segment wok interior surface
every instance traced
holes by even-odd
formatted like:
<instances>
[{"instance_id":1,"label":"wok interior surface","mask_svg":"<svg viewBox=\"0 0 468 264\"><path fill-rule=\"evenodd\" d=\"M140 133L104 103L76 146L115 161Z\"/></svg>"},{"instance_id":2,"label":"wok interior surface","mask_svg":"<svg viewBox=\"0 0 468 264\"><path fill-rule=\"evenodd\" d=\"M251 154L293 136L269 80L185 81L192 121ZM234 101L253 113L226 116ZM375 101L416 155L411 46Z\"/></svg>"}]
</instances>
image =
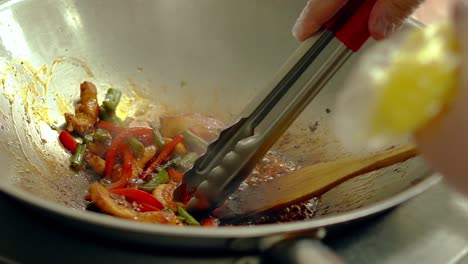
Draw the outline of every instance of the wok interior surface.
<instances>
[{"instance_id":1,"label":"wok interior surface","mask_svg":"<svg viewBox=\"0 0 468 264\"><path fill-rule=\"evenodd\" d=\"M64 123L63 112L70 112L79 94L79 84L86 80L93 81L99 89L100 101L108 87L122 89L125 95L122 114L133 115L144 101L146 111L154 114L154 119L161 113L197 112L214 115L227 122L232 121L253 96L269 82L276 71L299 44L290 35L290 28L306 1L251 0L225 1L213 0L185 1L179 0L129 1L123 0L81 1L61 0L16 0L0 2L0 66L2 74L0 97L0 131L2 156L10 166L0 174L1 189L10 193L27 193L43 200L73 208L86 216L94 213L84 211L86 205L84 198L88 185L95 179L87 173L76 173L68 169L68 155L57 141L57 128ZM354 178L336 187L322 196L286 209L300 219L323 219L359 208L368 207L398 194L430 177L431 173L420 159L416 158L402 164ZM297 120L275 147L290 160L303 166L349 156L334 138L329 122L333 115L334 97L349 69L357 58L356 54L345 65ZM261 221L276 222L278 214ZM167 227L150 227L157 231Z\"/></svg>"}]
</instances>

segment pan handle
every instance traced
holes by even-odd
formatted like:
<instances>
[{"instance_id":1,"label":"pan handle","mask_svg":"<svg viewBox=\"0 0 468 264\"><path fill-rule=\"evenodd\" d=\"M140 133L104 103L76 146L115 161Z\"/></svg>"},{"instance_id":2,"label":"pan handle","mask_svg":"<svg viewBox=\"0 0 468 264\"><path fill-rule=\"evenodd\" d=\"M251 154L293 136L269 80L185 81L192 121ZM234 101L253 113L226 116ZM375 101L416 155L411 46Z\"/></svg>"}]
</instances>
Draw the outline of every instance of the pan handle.
<instances>
[{"instance_id":1,"label":"pan handle","mask_svg":"<svg viewBox=\"0 0 468 264\"><path fill-rule=\"evenodd\" d=\"M262 264L290 263L301 264L311 263L318 264L344 264L345 262L338 256L324 245L319 239L307 238L294 238L279 241L268 249L262 254L261 261Z\"/></svg>"}]
</instances>

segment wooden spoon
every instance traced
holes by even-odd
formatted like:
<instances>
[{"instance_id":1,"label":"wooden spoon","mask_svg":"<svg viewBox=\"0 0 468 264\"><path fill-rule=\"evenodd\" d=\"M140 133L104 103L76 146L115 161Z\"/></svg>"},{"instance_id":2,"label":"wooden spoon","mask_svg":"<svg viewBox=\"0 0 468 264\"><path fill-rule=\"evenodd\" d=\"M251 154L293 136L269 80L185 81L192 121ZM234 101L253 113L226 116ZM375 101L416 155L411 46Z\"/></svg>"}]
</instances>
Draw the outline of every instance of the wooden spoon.
<instances>
[{"instance_id":1,"label":"wooden spoon","mask_svg":"<svg viewBox=\"0 0 468 264\"><path fill-rule=\"evenodd\" d=\"M357 158L350 158L327 162L319 163L305 167L289 174L259 185L248 188L227 201L226 205L214 211L215 215L220 218L226 218L241 217L266 211L275 208L279 208L320 195L341 183L356 176L402 162L414 157L418 154L416 147L411 144L386 150L370 156Z\"/></svg>"}]
</instances>

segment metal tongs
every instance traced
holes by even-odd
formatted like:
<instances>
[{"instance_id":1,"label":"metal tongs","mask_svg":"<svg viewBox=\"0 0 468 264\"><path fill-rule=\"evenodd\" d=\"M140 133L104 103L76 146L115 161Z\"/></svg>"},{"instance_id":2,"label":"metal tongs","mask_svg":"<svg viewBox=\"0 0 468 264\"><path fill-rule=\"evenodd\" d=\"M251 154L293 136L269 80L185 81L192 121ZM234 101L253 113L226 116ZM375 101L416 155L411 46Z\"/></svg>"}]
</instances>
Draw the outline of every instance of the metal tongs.
<instances>
[{"instance_id":1,"label":"metal tongs","mask_svg":"<svg viewBox=\"0 0 468 264\"><path fill-rule=\"evenodd\" d=\"M193 213L209 213L222 204L240 185L252 171L257 163L326 84L349 57L363 45L369 37L368 26L369 13L376 0L348 1L346 6L328 23L320 34L303 42L277 74L275 78L259 96L250 102L238 119L233 125L221 132L219 138L208 146L206 153L195 162L193 168L185 174L184 180L187 190L196 190L193 196L187 204L187 209Z\"/></svg>"}]
</instances>

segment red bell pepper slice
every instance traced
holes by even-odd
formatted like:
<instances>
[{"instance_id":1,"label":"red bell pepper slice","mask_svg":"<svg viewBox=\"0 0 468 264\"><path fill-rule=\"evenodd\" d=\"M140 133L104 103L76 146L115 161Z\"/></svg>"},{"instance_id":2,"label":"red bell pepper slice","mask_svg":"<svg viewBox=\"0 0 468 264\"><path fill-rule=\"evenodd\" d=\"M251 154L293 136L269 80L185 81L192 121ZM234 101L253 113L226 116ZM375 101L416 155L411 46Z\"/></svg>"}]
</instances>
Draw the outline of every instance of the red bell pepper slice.
<instances>
[{"instance_id":1,"label":"red bell pepper slice","mask_svg":"<svg viewBox=\"0 0 468 264\"><path fill-rule=\"evenodd\" d=\"M215 227L219 226L219 219L211 217L207 218L203 220L202 221L201 225L207 227Z\"/></svg>"},{"instance_id":2,"label":"red bell pepper slice","mask_svg":"<svg viewBox=\"0 0 468 264\"><path fill-rule=\"evenodd\" d=\"M147 212L156 211L160 211L161 209L159 208L146 203L141 203L140 201L138 208L139 208L141 212Z\"/></svg>"},{"instance_id":3,"label":"red bell pepper slice","mask_svg":"<svg viewBox=\"0 0 468 264\"><path fill-rule=\"evenodd\" d=\"M65 148L72 152L73 153L75 152L78 145L78 144L75 140L75 139L68 131L64 130L62 131L61 131L59 135L59 139Z\"/></svg>"},{"instance_id":4,"label":"red bell pepper slice","mask_svg":"<svg viewBox=\"0 0 468 264\"><path fill-rule=\"evenodd\" d=\"M122 188L126 186L130 180L132 176L133 172L134 158L133 153L131 149L128 144L124 144L121 146L122 160L123 158L122 174L120 178L116 181L106 186L107 189L110 190L118 188Z\"/></svg>"},{"instance_id":5,"label":"red bell pepper slice","mask_svg":"<svg viewBox=\"0 0 468 264\"><path fill-rule=\"evenodd\" d=\"M101 128L106 130L110 133L114 135L118 134L124 131L126 128L118 126L115 125L109 122L102 120L100 120L96 125L97 128Z\"/></svg>"},{"instance_id":6,"label":"red bell pepper slice","mask_svg":"<svg viewBox=\"0 0 468 264\"><path fill-rule=\"evenodd\" d=\"M184 174L183 176L183 174L176 171L172 168L168 168L167 171L171 179L176 182L181 182L183 179Z\"/></svg>"},{"instance_id":7,"label":"red bell pepper slice","mask_svg":"<svg viewBox=\"0 0 468 264\"><path fill-rule=\"evenodd\" d=\"M113 168L115 164L119 149L120 146L128 137L133 136L139 139L153 133L153 129L145 127L134 127L126 129L118 135L114 137L108 151L106 155L106 163L104 175L107 180L111 176Z\"/></svg>"},{"instance_id":8,"label":"red bell pepper slice","mask_svg":"<svg viewBox=\"0 0 468 264\"><path fill-rule=\"evenodd\" d=\"M163 209L164 207L155 197L148 193L144 191L138 189L130 188L119 188L111 190L110 190L112 193L125 196L125 197L130 199L140 204L144 203L160 209Z\"/></svg>"},{"instance_id":9,"label":"red bell pepper slice","mask_svg":"<svg viewBox=\"0 0 468 264\"><path fill-rule=\"evenodd\" d=\"M156 159L152 160L149 166L144 171L139 177L143 179L152 174L161 163L168 159L169 155L173 152L176 146L183 141L184 137L182 135L178 135L172 139L173 140L164 146L164 147L159 154Z\"/></svg>"}]
</instances>

